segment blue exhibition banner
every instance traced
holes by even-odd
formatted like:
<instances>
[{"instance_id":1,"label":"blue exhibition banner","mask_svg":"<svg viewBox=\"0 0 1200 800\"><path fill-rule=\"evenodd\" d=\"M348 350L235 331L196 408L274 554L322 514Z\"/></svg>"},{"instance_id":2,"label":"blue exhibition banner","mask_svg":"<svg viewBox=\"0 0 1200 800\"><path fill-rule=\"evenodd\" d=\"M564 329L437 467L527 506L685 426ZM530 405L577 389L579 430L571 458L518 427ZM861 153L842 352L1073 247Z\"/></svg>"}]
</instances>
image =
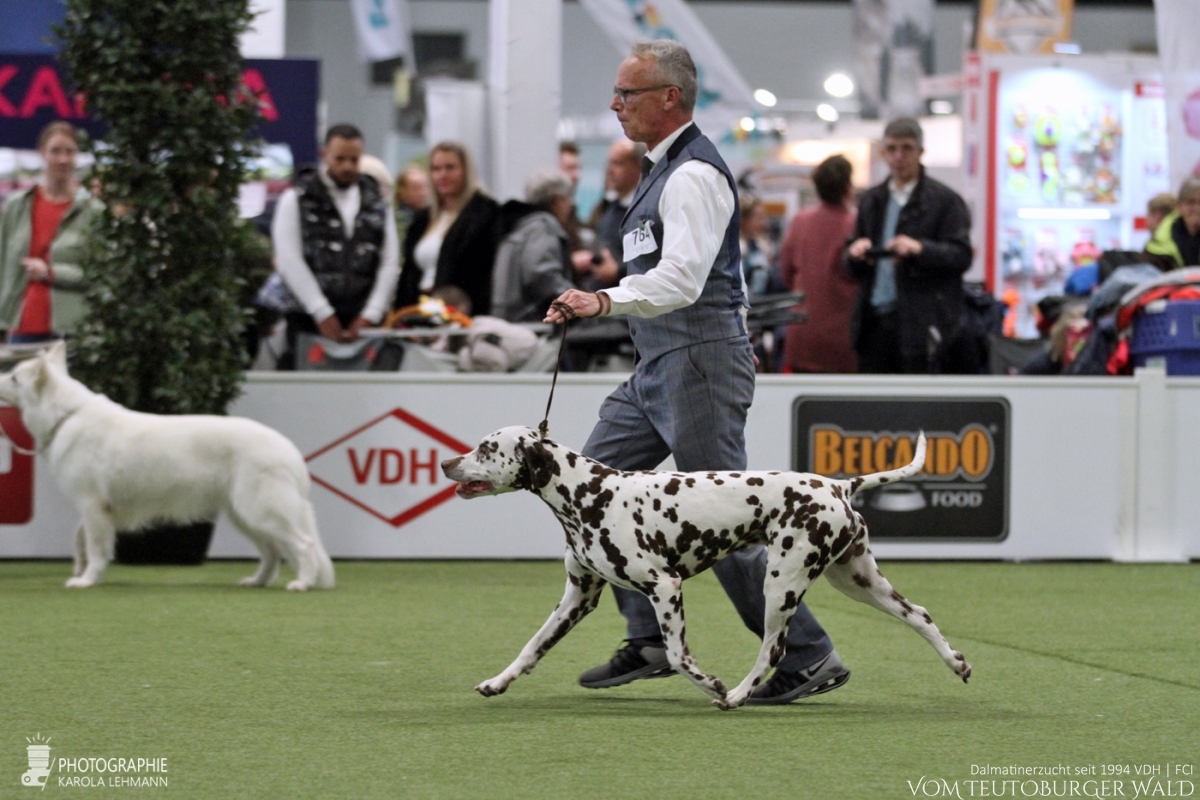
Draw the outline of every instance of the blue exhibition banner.
<instances>
[{"instance_id":1,"label":"blue exhibition banner","mask_svg":"<svg viewBox=\"0 0 1200 800\"><path fill-rule=\"evenodd\" d=\"M38 54L0 54L0 147L35 150L38 133L50 122L62 119L83 128L94 138L102 139L106 124L89 116L84 96L72 92L54 56ZM245 89L259 98L264 121L251 134L271 144L288 144L296 166L315 162L318 156L317 115L319 84L319 61L312 59L249 59L244 62L242 76Z\"/></svg>"}]
</instances>

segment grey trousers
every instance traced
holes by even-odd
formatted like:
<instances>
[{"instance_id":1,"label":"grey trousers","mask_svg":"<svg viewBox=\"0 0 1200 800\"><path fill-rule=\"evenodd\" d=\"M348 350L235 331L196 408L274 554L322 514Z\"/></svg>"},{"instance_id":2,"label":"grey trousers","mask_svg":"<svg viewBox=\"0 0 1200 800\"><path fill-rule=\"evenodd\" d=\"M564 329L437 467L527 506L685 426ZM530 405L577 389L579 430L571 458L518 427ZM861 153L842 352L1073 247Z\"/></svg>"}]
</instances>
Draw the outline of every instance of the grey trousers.
<instances>
[{"instance_id":1,"label":"grey trousers","mask_svg":"<svg viewBox=\"0 0 1200 800\"><path fill-rule=\"evenodd\" d=\"M633 375L602 403L600 417L582 453L613 468L628 471L656 468L670 454L681 472L746 469L744 430L747 413L753 398L755 376L751 348L744 338L691 345L668 353L647 364L640 364ZM762 638L765 606L763 591L767 548L760 546L734 553L712 568L747 628ZM803 602L788 627L787 652L777 668L796 672L820 661L833 650L832 642ZM658 637L661 631L652 604L643 594L612 586L618 607L626 619L628 638Z\"/></svg>"}]
</instances>

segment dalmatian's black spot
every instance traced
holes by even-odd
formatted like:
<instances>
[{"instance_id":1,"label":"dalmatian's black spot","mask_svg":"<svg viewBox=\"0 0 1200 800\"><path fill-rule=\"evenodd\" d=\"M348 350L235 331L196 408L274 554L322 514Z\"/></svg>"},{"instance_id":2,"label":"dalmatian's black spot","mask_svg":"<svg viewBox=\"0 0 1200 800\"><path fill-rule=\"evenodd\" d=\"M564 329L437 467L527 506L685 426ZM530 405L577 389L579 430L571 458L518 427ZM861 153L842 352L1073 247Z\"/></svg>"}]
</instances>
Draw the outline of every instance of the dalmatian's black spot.
<instances>
[{"instance_id":1,"label":"dalmatian's black spot","mask_svg":"<svg viewBox=\"0 0 1200 800\"><path fill-rule=\"evenodd\" d=\"M759 498L755 495L750 495L746 498L745 502L750 505L756 505L760 504Z\"/></svg>"},{"instance_id":2,"label":"dalmatian's black spot","mask_svg":"<svg viewBox=\"0 0 1200 800\"><path fill-rule=\"evenodd\" d=\"M662 506L662 501L658 498L654 498L652 506L653 510L657 512L661 510Z\"/></svg>"},{"instance_id":3,"label":"dalmatian's black spot","mask_svg":"<svg viewBox=\"0 0 1200 800\"><path fill-rule=\"evenodd\" d=\"M681 482L677 477L673 477L670 481L669 480L663 488L664 494L673 496L679 493Z\"/></svg>"},{"instance_id":4,"label":"dalmatian's black spot","mask_svg":"<svg viewBox=\"0 0 1200 800\"><path fill-rule=\"evenodd\" d=\"M746 480L747 485L752 486L763 486L766 482L760 477L751 477Z\"/></svg>"},{"instance_id":5,"label":"dalmatian's black spot","mask_svg":"<svg viewBox=\"0 0 1200 800\"><path fill-rule=\"evenodd\" d=\"M870 579L860 574L856 573L853 576L854 583L863 588L870 588L871 584Z\"/></svg>"}]
</instances>

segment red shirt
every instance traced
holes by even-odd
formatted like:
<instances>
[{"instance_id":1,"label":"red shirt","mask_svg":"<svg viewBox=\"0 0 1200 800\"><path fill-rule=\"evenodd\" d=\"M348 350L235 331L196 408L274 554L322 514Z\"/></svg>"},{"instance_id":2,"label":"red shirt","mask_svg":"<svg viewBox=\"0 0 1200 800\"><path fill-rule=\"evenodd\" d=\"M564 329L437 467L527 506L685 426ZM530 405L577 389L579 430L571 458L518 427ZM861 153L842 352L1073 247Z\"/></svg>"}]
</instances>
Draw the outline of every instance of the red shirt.
<instances>
[{"instance_id":1,"label":"red shirt","mask_svg":"<svg viewBox=\"0 0 1200 800\"><path fill-rule=\"evenodd\" d=\"M788 325L784 349L786 366L791 372L857 373L857 358L850 336L850 323L859 285L847 272L842 262L845 243L854 230L856 214L844 206L822 203L797 213L790 224L781 251L781 269L783 280L790 290L803 292L806 297L804 308L809 313L806 322Z\"/></svg>"},{"instance_id":2,"label":"red shirt","mask_svg":"<svg viewBox=\"0 0 1200 800\"><path fill-rule=\"evenodd\" d=\"M59 203L47 201L40 186L33 190L32 222L29 257L42 259L49 265L50 248L63 218L74 202L72 198ZM37 281L32 280L27 283L20 320L13 332L23 334L46 334L52 332L51 295L50 288L53 278L52 272L47 280Z\"/></svg>"}]
</instances>

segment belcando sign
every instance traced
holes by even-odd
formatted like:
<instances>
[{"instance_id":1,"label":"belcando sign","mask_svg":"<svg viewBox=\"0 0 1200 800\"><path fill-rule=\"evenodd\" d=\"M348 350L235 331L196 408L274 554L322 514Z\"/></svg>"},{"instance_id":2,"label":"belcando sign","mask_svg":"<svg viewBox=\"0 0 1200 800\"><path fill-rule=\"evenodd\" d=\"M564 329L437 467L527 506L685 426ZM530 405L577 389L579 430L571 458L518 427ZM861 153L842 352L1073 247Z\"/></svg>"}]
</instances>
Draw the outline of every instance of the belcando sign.
<instances>
[{"instance_id":1,"label":"belcando sign","mask_svg":"<svg viewBox=\"0 0 1200 800\"><path fill-rule=\"evenodd\" d=\"M925 432L927 447L924 468L915 478L862 492L852 502L867 522L873 539L1002 541L1008 534L1008 452L1010 409L1004 398L971 399L812 398L800 398L793 405L793 469L843 479L895 469L913 461L919 431Z\"/></svg>"}]
</instances>

